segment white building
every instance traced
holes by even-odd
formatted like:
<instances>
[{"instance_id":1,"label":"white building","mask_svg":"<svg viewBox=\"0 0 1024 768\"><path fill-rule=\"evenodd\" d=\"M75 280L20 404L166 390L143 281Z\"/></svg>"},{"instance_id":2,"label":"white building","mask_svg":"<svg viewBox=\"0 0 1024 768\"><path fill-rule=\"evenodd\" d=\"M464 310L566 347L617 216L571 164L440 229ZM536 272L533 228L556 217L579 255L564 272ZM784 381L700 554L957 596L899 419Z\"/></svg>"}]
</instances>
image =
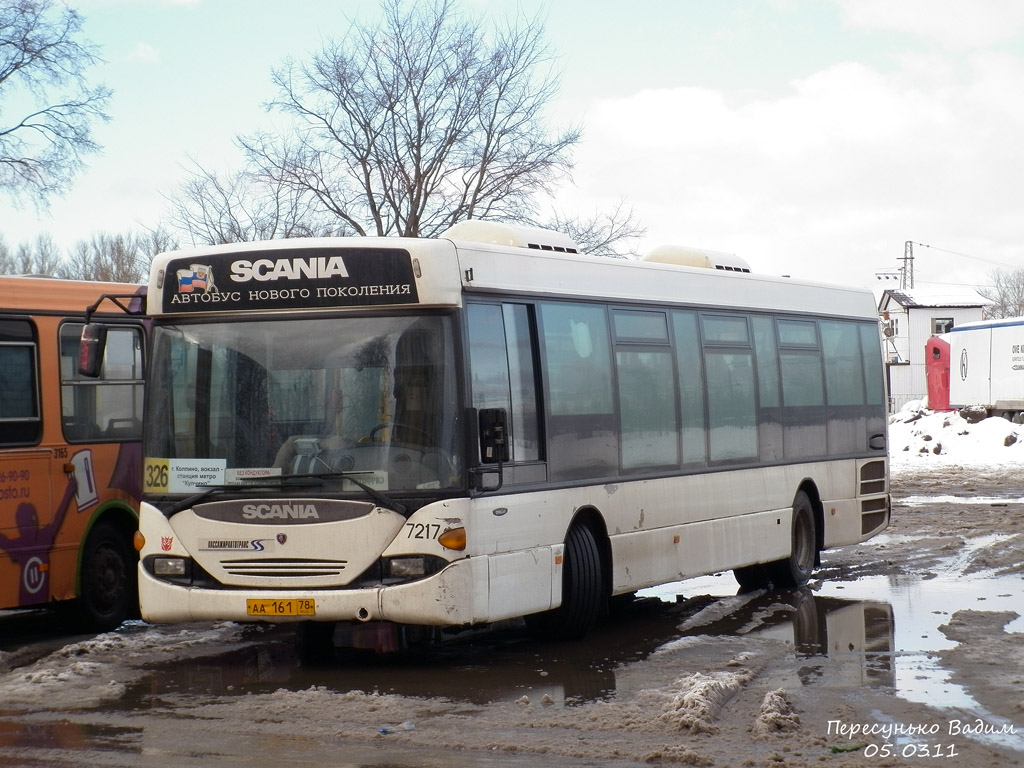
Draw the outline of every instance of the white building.
<instances>
[{"instance_id":1,"label":"white building","mask_svg":"<svg viewBox=\"0 0 1024 768\"><path fill-rule=\"evenodd\" d=\"M884 290L878 305L882 326L885 362L891 412L899 411L908 401L925 399L927 391L925 368L925 344L931 336L947 332L959 324L983 320L985 310L992 302L969 288L915 288Z\"/></svg>"}]
</instances>

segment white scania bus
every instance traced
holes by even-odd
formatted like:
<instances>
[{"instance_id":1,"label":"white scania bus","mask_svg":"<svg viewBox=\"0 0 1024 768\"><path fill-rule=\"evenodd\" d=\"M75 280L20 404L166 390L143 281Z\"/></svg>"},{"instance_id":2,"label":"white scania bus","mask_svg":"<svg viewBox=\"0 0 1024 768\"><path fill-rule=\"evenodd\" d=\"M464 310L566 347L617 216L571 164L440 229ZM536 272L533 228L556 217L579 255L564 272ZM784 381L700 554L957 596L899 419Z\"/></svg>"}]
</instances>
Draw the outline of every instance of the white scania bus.
<instances>
[{"instance_id":1,"label":"white scania bus","mask_svg":"<svg viewBox=\"0 0 1024 768\"><path fill-rule=\"evenodd\" d=\"M553 636L582 637L615 597L670 581L732 568L742 586L804 584L824 549L864 541L885 528L889 519L885 400L877 315L870 292L750 274L738 260L706 252L692 253L703 266L682 266L671 251L640 262L587 257L559 233L468 221L437 239L359 238L296 240L228 245L162 254L153 263L148 294L153 340L144 434L144 492L138 537L141 613L150 623L198 620L356 622L458 627L524 616L534 628Z\"/></svg>"}]
</instances>

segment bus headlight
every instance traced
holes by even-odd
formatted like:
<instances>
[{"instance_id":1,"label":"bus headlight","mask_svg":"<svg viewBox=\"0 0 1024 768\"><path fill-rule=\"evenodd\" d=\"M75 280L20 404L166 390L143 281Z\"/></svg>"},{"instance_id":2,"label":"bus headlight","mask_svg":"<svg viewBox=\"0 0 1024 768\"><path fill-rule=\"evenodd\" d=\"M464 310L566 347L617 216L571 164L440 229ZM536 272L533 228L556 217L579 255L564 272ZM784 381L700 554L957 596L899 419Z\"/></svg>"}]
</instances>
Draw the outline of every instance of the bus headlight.
<instances>
[{"instance_id":1,"label":"bus headlight","mask_svg":"<svg viewBox=\"0 0 1024 768\"><path fill-rule=\"evenodd\" d=\"M177 557L157 557L152 559L152 568L154 575L164 577L178 578L186 576L188 572L187 562L185 558Z\"/></svg>"},{"instance_id":2,"label":"bus headlight","mask_svg":"<svg viewBox=\"0 0 1024 768\"><path fill-rule=\"evenodd\" d=\"M388 562L388 575L392 578L407 580L421 578L427 575L427 565L425 557L401 557L397 558L391 558Z\"/></svg>"},{"instance_id":3,"label":"bus headlight","mask_svg":"<svg viewBox=\"0 0 1024 768\"><path fill-rule=\"evenodd\" d=\"M428 577L440 571L449 564L447 560L431 555L409 555L387 558L383 558L381 562L382 569L381 574L385 583L400 583Z\"/></svg>"}]
</instances>

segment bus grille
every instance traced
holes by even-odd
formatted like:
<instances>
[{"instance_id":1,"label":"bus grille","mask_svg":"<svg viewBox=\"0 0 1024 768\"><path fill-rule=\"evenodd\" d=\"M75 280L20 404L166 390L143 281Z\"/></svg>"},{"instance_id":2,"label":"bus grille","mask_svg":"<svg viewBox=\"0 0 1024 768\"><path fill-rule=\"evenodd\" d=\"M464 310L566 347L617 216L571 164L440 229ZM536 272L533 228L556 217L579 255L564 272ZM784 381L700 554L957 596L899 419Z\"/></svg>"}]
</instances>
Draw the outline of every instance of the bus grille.
<instances>
[{"instance_id":1,"label":"bus grille","mask_svg":"<svg viewBox=\"0 0 1024 768\"><path fill-rule=\"evenodd\" d=\"M339 575L347 568L347 561L343 560L272 559L262 559L260 560L235 560L221 561L220 565L226 574L237 577L294 578L316 578Z\"/></svg>"},{"instance_id":2,"label":"bus grille","mask_svg":"<svg viewBox=\"0 0 1024 768\"><path fill-rule=\"evenodd\" d=\"M861 467L860 478L860 495L868 495L882 493L886 492L887 488L886 477L886 463L880 460L866 463Z\"/></svg>"}]
</instances>

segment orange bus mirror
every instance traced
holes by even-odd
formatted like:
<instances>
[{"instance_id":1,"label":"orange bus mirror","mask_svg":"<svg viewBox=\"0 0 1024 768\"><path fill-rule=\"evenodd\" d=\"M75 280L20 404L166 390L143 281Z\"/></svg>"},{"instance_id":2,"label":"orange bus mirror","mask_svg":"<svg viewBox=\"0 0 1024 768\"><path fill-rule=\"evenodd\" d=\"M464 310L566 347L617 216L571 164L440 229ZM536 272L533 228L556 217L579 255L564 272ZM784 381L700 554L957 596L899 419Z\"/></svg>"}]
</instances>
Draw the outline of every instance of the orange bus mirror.
<instances>
[{"instance_id":1,"label":"orange bus mirror","mask_svg":"<svg viewBox=\"0 0 1024 768\"><path fill-rule=\"evenodd\" d=\"M80 340L78 367L80 375L90 378L98 378L100 374L106 341L107 329L103 324L91 323L84 326Z\"/></svg>"}]
</instances>

